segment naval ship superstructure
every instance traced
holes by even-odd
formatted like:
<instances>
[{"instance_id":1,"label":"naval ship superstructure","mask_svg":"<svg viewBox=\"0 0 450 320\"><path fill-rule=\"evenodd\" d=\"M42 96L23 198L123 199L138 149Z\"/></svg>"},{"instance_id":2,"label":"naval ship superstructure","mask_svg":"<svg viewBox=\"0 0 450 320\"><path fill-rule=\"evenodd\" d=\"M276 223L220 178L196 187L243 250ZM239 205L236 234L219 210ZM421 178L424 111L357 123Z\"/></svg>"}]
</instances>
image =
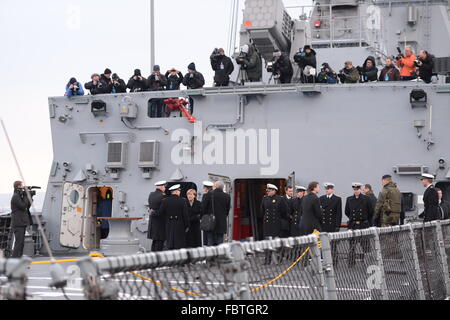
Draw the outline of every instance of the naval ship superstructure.
<instances>
[{"instance_id":1,"label":"naval ship superstructure","mask_svg":"<svg viewBox=\"0 0 450 320\"><path fill-rule=\"evenodd\" d=\"M202 180L223 180L232 199L227 240L261 239L261 221L258 217L259 205L268 182L278 185L283 194L285 186L304 185L313 180L335 182L337 194L344 197L350 195L352 182L372 183L379 192L381 175L391 173L403 193L408 219L415 220L421 211L423 190L419 178L424 172L433 174L446 199L450 199L450 85L447 80L450 69L450 9L448 1L378 1L324 0L310 8L294 8L303 14L294 17L280 0L246 0L240 36L241 45L252 42L267 62L276 48L292 56L307 43L317 51L318 65L327 62L337 71L347 59L360 66L368 55L376 56L378 68L385 57L395 55L397 47L412 46L415 51L426 49L436 56L436 76L432 85L417 81L327 85L323 84L300 84L295 75L293 84L268 84L269 74L264 75L265 83L255 83L219 88L209 87L193 90L146 92L75 97L49 97L49 112L52 134L54 157L42 213L51 247L55 252L86 252L102 248L112 254L121 254L150 250L151 242L146 238L149 219L147 198L157 181L168 180L168 185L181 184L183 193L192 188L202 192ZM194 118L188 118L176 110L168 118L151 118L149 108L153 99L175 98L194 99ZM100 240L97 213L100 188L107 188L112 192L111 231L108 238Z\"/></svg>"}]
</instances>

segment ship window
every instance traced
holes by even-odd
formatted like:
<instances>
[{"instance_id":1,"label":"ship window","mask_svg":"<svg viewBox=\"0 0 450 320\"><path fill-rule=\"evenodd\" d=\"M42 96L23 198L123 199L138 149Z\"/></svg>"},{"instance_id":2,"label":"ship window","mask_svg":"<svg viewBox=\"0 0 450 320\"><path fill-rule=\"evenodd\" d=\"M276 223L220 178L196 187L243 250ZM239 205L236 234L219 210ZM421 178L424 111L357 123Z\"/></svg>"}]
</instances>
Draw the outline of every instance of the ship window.
<instances>
[{"instance_id":1,"label":"ship window","mask_svg":"<svg viewBox=\"0 0 450 320\"><path fill-rule=\"evenodd\" d=\"M169 116L169 114L165 104L164 103L164 99L150 99L148 103L148 117L153 118L165 118Z\"/></svg>"},{"instance_id":2,"label":"ship window","mask_svg":"<svg viewBox=\"0 0 450 320\"><path fill-rule=\"evenodd\" d=\"M69 196L69 200L72 205L76 206L79 200L80 196L78 191L76 190L72 190Z\"/></svg>"}]
</instances>

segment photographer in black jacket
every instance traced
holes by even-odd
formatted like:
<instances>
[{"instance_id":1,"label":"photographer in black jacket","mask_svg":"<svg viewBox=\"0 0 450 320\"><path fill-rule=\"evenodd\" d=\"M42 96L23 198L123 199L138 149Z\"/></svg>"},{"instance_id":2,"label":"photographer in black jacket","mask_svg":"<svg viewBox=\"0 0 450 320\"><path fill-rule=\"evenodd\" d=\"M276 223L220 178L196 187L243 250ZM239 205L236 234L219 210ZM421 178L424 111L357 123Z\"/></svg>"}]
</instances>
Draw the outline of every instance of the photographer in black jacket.
<instances>
[{"instance_id":1,"label":"photographer in black jacket","mask_svg":"<svg viewBox=\"0 0 450 320\"><path fill-rule=\"evenodd\" d=\"M14 194L11 200L11 225L15 240L14 243L12 258L21 258L23 255L26 228L32 224L32 220L31 215L29 209L31 206L27 193L21 181L15 181L14 184Z\"/></svg>"},{"instance_id":2,"label":"photographer in black jacket","mask_svg":"<svg viewBox=\"0 0 450 320\"><path fill-rule=\"evenodd\" d=\"M232 60L226 56L223 48L218 49L216 48L213 52L210 58L212 68L215 72L214 83L216 87L227 86L229 85L230 77L234 70L234 66Z\"/></svg>"},{"instance_id":3,"label":"photographer in black jacket","mask_svg":"<svg viewBox=\"0 0 450 320\"><path fill-rule=\"evenodd\" d=\"M419 77L426 83L431 83L431 79L433 75L434 61L434 56L430 54L426 51L425 50L421 50L419 54L419 56L417 60L415 60L415 64L418 68Z\"/></svg>"}]
</instances>

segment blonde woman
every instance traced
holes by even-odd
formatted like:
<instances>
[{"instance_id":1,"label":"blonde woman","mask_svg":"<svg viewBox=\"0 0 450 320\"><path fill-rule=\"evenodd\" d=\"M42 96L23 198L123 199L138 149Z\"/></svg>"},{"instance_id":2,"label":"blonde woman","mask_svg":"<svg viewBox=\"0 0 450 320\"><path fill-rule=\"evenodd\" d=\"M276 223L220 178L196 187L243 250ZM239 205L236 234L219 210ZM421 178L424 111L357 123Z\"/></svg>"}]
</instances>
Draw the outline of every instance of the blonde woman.
<instances>
[{"instance_id":1,"label":"blonde woman","mask_svg":"<svg viewBox=\"0 0 450 320\"><path fill-rule=\"evenodd\" d=\"M187 202L189 222L190 224L189 230L186 235L186 240L187 248L195 248L203 246L201 240L200 219L202 214L202 206L201 202L197 200L197 193L195 189L190 189L187 193Z\"/></svg>"}]
</instances>

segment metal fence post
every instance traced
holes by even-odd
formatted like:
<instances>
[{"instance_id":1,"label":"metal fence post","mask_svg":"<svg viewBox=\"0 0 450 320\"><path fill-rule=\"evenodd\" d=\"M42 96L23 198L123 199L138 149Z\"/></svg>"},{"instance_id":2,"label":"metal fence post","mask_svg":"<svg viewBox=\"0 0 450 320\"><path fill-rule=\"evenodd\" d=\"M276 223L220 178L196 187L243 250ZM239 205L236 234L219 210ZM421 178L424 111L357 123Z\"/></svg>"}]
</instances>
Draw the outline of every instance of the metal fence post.
<instances>
[{"instance_id":1,"label":"metal fence post","mask_svg":"<svg viewBox=\"0 0 450 320\"><path fill-rule=\"evenodd\" d=\"M335 277L333 261L331 247L331 242L330 237L328 233L320 234L320 238L322 243L322 247L323 265L325 285L324 290L324 295L325 299L330 300L338 300L337 296L336 285L336 281Z\"/></svg>"},{"instance_id":2,"label":"metal fence post","mask_svg":"<svg viewBox=\"0 0 450 320\"><path fill-rule=\"evenodd\" d=\"M442 268L444 275L446 291L446 296L449 297L450 295L450 280L449 273L449 269L447 261L447 256L445 251L445 247L441 221L436 221L434 223L436 227L437 245L438 243L440 257L442 265Z\"/></svg>"},{"instance_id":3,"label":"metal fence post","mask_svg":"<svg viewBox=\"0 0 450 320\"><path fill-rule=\"evenodd\" d=\"M409 225L409 236L411 244L413 257L415 268L416 273L416 277L419 299L421 300L425 300L425 294L423 286L422 277L419 261L418 255L417 248L414 235L414 230L413 225Z\"/></svg>"},{"instance_id":4,"label":"metal fence post","mask_svg":"<svg viewBox=\"0 0 450 320\"><path fill-rule=\"evenodd\" d=\"M310 247L310 252L312 260L313 264L314 262L315 269L319 275L320 281L320 288L323 293L323 298L324 300L328 300L328 294L325 285L324 273L323 268L321 257L321 253L319 247L319 236L318 236L314 238L314 242L313 246Z\"/></svg>"},{"instance_id":5,"label":"metal fence post","mask_svg":"<svg viewBox=\"0 0 450 320\"><path fill-rule=\"evenodd\" d=\"M84 291L85 297L89 300L117 300L119 296L119 289L117 284L111 281L101 281L101 272L96 264L93 259L89 258L85 258L77 262L77 264L80 268L83 281Z\"/></svg>"},{"instance_id":6,"label":"metal fence post","mask_svg":"<svg viewBox=\"0 0 450 320\"><path fill-rule=\"evenodd\" d=\"M1 296L3 296L8 300L26 300L26 288L28 279L27 276L28 267L31 262L31 259L25 257L20 259L3 259L0 262L0 274L2 274L8 278L8 283L5 287L1 289Z\"/></svg>"},{"instance_id":7,"label":"metal fence post","mask_svg":"<svg viewBox=\"0 0 450 320\"><path fill-rule=\"evenodd\" d=\"M382 300L387 300L389 299L387 291L386 279L384 265L381 248L380 240L377 228L372 228L374 232L374 238L375 246L376 258L380 272L380 287L382 298Z\"/></svg>"},{"instance_id":8,"label":"metal fence post","mask_svg":"<svg viewBox=\"0 0 450 320\"><path fill-rule=\"evenodd\" d=\"M233 242L225 245L229 247L230 253L230 258L229 262L224 264L223 269L226 282L231 284L230 288L232 292L229 292L236 296L238 300L250 300L249 282L248 271L250 267L249 263L245 258L245 252L243 246L238 242Z\"/></svg>"}]
</instances>

